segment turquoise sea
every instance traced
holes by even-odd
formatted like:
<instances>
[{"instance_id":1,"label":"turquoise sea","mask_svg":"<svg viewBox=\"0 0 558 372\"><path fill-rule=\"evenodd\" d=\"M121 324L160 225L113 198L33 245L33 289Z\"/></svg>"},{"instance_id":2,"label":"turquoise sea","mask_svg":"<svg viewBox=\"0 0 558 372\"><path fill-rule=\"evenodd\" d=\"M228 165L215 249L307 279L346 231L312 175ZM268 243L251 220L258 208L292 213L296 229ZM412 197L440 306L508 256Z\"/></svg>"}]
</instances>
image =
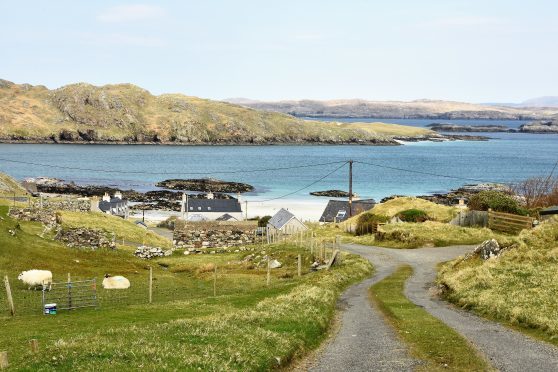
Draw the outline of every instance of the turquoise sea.
<instances>
[{"instance_id":1,"label":"turquoise sea","mask_svg":"<svg viewBox=\"0 0 558 372\"><path fill-rule=\"evenodd\" d=\"M254 169L264 169L351 160L374 163L390 167L493 182L513 183L529 177L548 174L558 159L558 135L486 133L492 140L485 142L461 141L439 143L435 142L410 143L400 146L177 146L113 145L4 144L0 144L0 170L19 179L38 176L56 177L85 184L102 184L141 190L155 189L155 182L168 178L190 178L211 177L248 183L256 186L257 192L247 197L253 200L265 200L296 192L285 197L291 200L315 200L308 194L311 190L348 189L348 167L344 167L335 173L303 191L296 191L326 175L339 165L334 164L305 168L259 172L249 172ZM354 191L362 197L371 197L377 199L394 194L414 195L445 191L474 181L426 175L356 163L354 167ZM434 120L357 119L360 121L381 121L409 125L424 126ZM524 122L514 121L443 121L438 122L456 122L470 124L504 124L515 128ZM34 165L11 162L7 160L38 164Z\"/></svg>"}]
</instances>

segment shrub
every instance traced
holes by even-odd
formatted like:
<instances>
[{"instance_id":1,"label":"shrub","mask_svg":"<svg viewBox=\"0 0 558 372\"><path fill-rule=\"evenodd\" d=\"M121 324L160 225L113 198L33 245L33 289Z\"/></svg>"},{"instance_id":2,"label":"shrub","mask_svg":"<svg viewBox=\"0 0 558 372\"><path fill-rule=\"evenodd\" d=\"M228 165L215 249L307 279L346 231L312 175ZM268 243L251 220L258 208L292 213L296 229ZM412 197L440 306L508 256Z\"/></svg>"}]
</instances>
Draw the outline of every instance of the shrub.
<instances>
[{"instance_id":1,"label":"shrub","mask_svg":"<svg viewBox=\"0 0 558 372\"><path fill-rule=\"evenodd\" d=\"M424 211L419 209L410 209L399 212L397 215L398 218L405 222L424 222L428 220L429 220L428 214Z\"/></svg>"},{"instance_id":2,"label":"shrub","mask_svg":"<svg viewBox=\"0 0 558 372\"><path fill-rule=\"evenodd\" d=\"M365 213L360 215L357 221L357 226L355 232L356 235L363 235L372 233L375 229L376 225L379 223L384 223L389 221L389 217L382 215L378 215L370 213Z\"/></svg>"},{"instance_id":3,"label":"shrub","mask_svg":"<svg viewBox=\"0 0 558 372\"><path fill-rule=\"evenodd\" d=\"M264 216L260 218L259 217L258 223L258 227L266 227L269 221L272 217L270 216Z\"/></svg>"},{"instance_id":4,"label":"shrub","mask_svg":"<svg viewBox=\"0 0 558 372\"><path fill-rule=\"evenodd\" d=\"M489 209L498 212L502 212L523 215L528 215L527 211L519 205L519 202L512 196L502 192L490 190L492 191L482 191L472 196L469 200L469 209L474 210L485 211Z\"/></svg>"}]
</instances>

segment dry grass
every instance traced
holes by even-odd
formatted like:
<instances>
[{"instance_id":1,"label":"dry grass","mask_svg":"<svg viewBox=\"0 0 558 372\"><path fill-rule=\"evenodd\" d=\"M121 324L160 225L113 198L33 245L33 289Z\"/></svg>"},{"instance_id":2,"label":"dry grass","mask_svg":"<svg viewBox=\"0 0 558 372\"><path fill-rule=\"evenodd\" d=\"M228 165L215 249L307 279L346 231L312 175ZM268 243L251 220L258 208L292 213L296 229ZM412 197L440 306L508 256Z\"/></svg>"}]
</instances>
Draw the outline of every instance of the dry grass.
<instances>
[{"instance_id":1,"label":"dry grass","mask_svg":"<svg viewBox=\"0 0 558 372\"><path fill-rule=\"evenodd\" d=\"M378 204L372 209L371 213L392 217L405 210L412 209L417 209L425 211L431 220L442 222L448 222L457 214L458 209L454 207L450 207L434 203L423 199L412 197L400 197L385 202L385 203Z\"/></svg>"},{"instance_id":2,"label":"dry grass","mask_svg":"<svg viewBox=\"0 0 558 372\"><path fill-rule=\"evenodd\" d=\"M506 251L498 258L485 261L474 259L461 262L456 261L443 266L439 274L439 282L448 287L448 298L461 306L468 307L482 314L517 325L540 330L556 342L558 338L558 318L555 313L558 306L558 237L558 218L543 223L535 229L521 233L515 246Z\"/></svg>"}]
</instances>

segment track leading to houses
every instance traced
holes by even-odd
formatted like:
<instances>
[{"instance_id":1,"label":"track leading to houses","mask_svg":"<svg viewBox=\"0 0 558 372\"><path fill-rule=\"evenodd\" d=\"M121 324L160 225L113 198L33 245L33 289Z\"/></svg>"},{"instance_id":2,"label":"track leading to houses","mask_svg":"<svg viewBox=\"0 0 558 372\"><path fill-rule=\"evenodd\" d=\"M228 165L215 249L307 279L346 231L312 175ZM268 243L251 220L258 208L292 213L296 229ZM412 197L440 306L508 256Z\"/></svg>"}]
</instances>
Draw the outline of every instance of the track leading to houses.
<instances>
[{"instance_id":1,"label":"track leading to houses","mask_svg":"<svg viewBox=\"0 0 558 372\"><path fill-rule=\"evenodd\" d=\"M323 350L310 370L315 371L330 371L339 370L362 371L377 370L381 371L410 370L419 363L408 355L407 350L383 318L379 311L370 305L367 291L370 286L386 277L402 264L410 264L415 272L406 284L405 295L414 303L422 307L431 314L464 336L484 354L494 367L502 371L558 371L558 348L523 335L523 334L456 308L434 297L430 291L436 275L436 265L441 262L448 261L473 249L473 246L460 246L414 249L392 249L355 245L343 245L344 250L361 255L371 261L375 265L376 273L374 277L350 288L341 296L340 305L342 311L340 329L338 333Z\"/></svg>"}]
</instances>

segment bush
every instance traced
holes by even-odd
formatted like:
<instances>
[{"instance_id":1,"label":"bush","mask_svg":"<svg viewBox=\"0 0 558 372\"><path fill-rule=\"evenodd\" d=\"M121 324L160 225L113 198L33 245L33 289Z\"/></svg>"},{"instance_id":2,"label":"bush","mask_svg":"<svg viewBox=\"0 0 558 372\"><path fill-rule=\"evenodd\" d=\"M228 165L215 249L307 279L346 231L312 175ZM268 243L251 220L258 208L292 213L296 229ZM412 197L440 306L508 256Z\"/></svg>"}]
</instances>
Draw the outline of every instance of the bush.
<instances>
[{"instance_id":1,"label":"bush","mask_svg":"<svg viewBox=\"0 0 558 372\"><path fill-rule=\"evenodd\" d=\"M409 209L400 212L397 215L398 218L405 222L424 222L430 219L428 215L425 211L418 209Z\"/></svg>"},{"instance_id":2,"label":"bush","mask_svg":"<svg viewBox=\"0 0 558 372\"><path fill-rule=\"evenodd\" d=\"M272 217L270 216L264 216L258 219L258 227L266 227L269 221Z\"/></svg>"},{"instance_id":3,"label":"bush","mask_svg":"<svg viewBox=\"0 0 558 372\"><path fill-rule=\"evenodd\" d=\"M518 201L510 195L499 191L495 191L482 191L472 196L469 200L468 208L472 210L487 211L485 210L491 209L497 212L502 212L523 215L527 215L528 213L525 209L520 206Z\"/></svg>"},{"instance_id":4,"label":"bush","mask_svg":"<svg viewBox=\"0 0 558 372\"><path fill-rule=\"evenodd\" d=\"M378 215L370 213L365 213L360 215L357 221L357 226L355 232L356 236L362 235L369 234L375 231L375 228L378 223L384 223L389 221L389 217L382 215Z\"/></svg>"}]
</instances>

